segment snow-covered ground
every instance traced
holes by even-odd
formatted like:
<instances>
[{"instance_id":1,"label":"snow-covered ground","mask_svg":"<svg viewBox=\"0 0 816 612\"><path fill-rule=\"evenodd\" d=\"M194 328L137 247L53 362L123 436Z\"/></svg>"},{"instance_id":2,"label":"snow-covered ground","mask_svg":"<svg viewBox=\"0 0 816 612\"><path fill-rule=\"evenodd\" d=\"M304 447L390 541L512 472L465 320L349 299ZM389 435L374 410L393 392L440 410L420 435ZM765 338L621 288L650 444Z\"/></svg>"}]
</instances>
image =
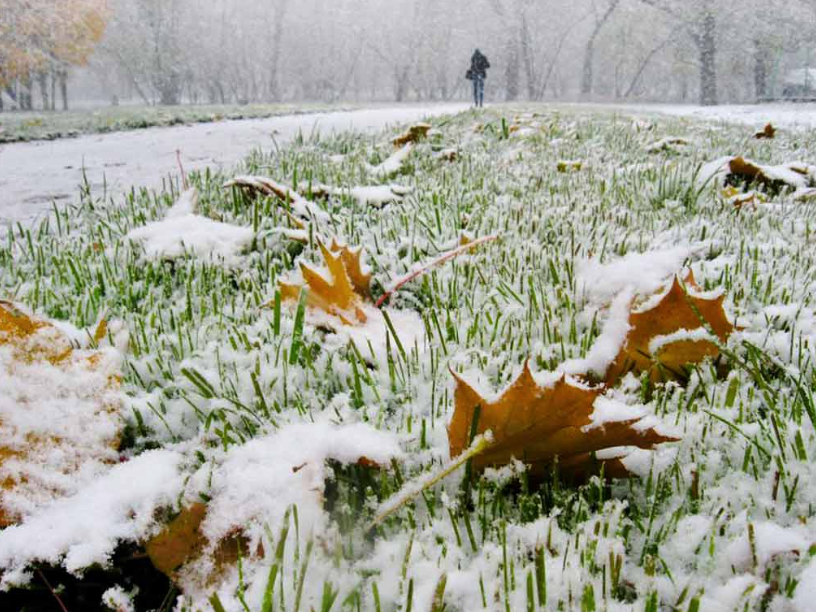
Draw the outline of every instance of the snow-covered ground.
<instances>
[{"instance_id":1,"label":"snow-covered ground","mask_svg":"<svg viewBox=\"0 0 816 612\"><path fill-rule=\"evenodd\" d=\"M687 117L703 120L739 123L760 127L770 122L776 127L791 129L812 129L816 127L816 104L784 103L774 103L772 104L737 105L725 105L710 107L706 107L695 105L643 104L627 105L610 105L611 108L638 114L647 113L657 113L674 116Z\"/></svg>"},{"instance_id":2,"label":"snow-covered ground","mask_svg":"<svg viewBox=\"0 0 816 612\"><path fill-rule=\"evenodd\" d=\"M62 202L74 199L85 174L95 194L101 194L105 184L108 196L119 194L133 186L159 188L168 175L178 175L177 150L181 155L185 171L233 166L256 147L267 149L292 139L301 131L308 136L314 129L326 133L354 130L377 131L391 124L413 121L423 117L458 112L468 107L463 104L442 105L404 106L366 110L280 117L258 120L233 121L89 136L65 140L11 144L0 147L0 227L12 222L29 220L50 209L53 201Z\"/></svg>"}]
</instances>

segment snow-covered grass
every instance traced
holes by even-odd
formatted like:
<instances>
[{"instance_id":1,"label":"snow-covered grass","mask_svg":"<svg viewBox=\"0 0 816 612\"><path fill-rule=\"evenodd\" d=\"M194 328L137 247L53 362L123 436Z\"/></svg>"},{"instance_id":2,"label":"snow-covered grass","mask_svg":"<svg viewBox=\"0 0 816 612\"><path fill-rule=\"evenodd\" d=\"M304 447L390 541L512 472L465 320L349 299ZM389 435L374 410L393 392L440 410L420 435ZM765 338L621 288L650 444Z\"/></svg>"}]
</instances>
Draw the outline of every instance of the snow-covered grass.
<instances>
[{"instance_id":1,"label":"snow-covered grass","mask_svg":"<svg viewBox=\"0 0 816 612\"><path fill-rule=\"evenodd\" d=\"M415 147L395 176L379 176L394 134L301 138L271 154L254 153L235 174L264 175L284 184L338 187L337 195L319 203L328 216L294 233L290 214L273 198L254 200L221 185L232 176L206 171L189 177L201 195L195 216L253 232L234 249L148 249L126 237L165 218L180 194L135 191L117 205L104 206L90 193L32 230L15 228L0 250L0 292L48 316L91 327L102 313L125 322L131 336L124 381L129 418L125 462L74 496L30 513L22 525L0 532L0 559L6 587L32 578L31 568L62 563L71 570L117 561L116 546L140 544L183 508L204 500L212 510L201 527L214 544L242 529L252 552L216 578L206 564L184 570L178 610L442 610L720 611L759 610L806 612L814 608L807 577L816 574L816 455L814 267L814 207L780 194L737 211L714 184L699 185L699 169L712 159L739 154L767 165L816 160L816 138L810 133L780 131L775 141L754 141L752 129L666 118L647 121L578 110L522 114L505 108L433 120L435 136ZM660 419L681 435L680 441L634 457L629 466L638 478L571 485L554 476L531 483L522 464L487 471L469 484L459 470L402 505L386 502L413 482L430 482L450 461L446 428L453 411L453 369L497 390L509 384L529 357L535 371L585 371L611 359L624 334L619 320L633 294L647 298L686 265L702 291L724 291L726 311L738 328L725 347L723 363L697 366L684 386L628 378L609 398ZM336 332L276 298L278 280L290 277L300 260L322 265L316 235L365 247L375 300L397 279L459 245L462 237L502 236L406 285L372 324L353 333ZM354 187L395 182L412 190L381 208L351 194ZM125 599L134 587L124 564L110 574L108 599ZM384 504L399 509L372 531L366 530ZM689 141L683 148L650 148L668 136ZM433 154L453 147L459 152L454 162ZM560 160L580 160L575 170L559 171Z\"/></svg>"},{"instance_id":2,"label":"snow-covered grass","mask_svg":"<svg viewBox=\"0 0 816 612\"><path fill-rule=\"evenodd\" d=\"M4 143L76 137L80 135L127 131L146 128L243 119L254 119L308 112L321 112L331 108L326 104L296 105L273 104L257 105L204 105L167 107L129 106L114 106L90 110L73 110L65 112L11 111L0 113L0 143Z\"/></svg>"}]
</instances>

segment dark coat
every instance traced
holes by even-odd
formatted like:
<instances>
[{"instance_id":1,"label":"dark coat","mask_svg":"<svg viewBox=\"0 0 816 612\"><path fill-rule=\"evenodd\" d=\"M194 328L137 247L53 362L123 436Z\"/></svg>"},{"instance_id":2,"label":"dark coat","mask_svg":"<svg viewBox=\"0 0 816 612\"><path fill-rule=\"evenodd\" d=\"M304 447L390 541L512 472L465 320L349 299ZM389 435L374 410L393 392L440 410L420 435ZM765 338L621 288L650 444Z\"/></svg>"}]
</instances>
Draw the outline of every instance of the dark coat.
<instances>
[{"instance_id":1,"label":"dark coat","mask_svg":"<svg viewBox=\"0 0 816 612\"><path fill-rule=\"evenodd\" d=\"M478 76L485 80L487 75L487 71L491 66L486 56L484 55L477 49L474 53L471 59L471 66L470 70L473 75Z\"/></svg>"}]
</instances>

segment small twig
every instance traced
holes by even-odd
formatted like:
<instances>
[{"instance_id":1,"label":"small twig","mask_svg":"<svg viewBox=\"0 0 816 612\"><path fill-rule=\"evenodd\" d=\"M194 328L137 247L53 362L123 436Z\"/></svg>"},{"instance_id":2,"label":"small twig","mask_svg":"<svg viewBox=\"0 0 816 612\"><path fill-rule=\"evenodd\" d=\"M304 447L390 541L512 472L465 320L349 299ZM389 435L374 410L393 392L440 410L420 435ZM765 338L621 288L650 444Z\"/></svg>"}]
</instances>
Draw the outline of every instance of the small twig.
<instances>
[{"instance_id":1,"label":"small twig","mask_svg":"<svg viewBox=\"0 0 816 612\"><path fill-rule=\"evenodd\" d=\"M417 270L398 280L394 285L392 289L383 294L377 302L375 307L380 308L387 301L389 297L397 292L405 285L415 279L425 274L433 268L454 258L480 245L497 240L499 236L498 234L481 238L446 253Z\"/></svg>"},{"instance_id":2,"label":"small twig","mask_svg":"<svg viewBox=\"0 0 816 612\"><path fill-rule=\"evenodd\" d=\"M180 171L183 183L184 190L189 189L189 185L187 179L186 173L183 166L181 158L181 153L180 148L176 150L177 161Z\"/></svg>"},{"instance_id":3,"label":"small twig","mask_svg":"<svg viewBox=\"0 0 816 612\"><path fill-rule=\"evenodd\" d=\"M488 431L474 439L471 446L446 467L436 474L429 474L420 479L409 482L397 493L381 505L374 519L368 527L367 531L371 531L383 523L386 519L423 492L436 484L475 457L489 449L494 443L492 433Z\"/></svg>"},{"instance_id":4,"label":"small twig","mask_svg":"<svg viewBox=\"0 0 816 612\"><path fill-rule=\"evenodd\" d=\"M45 584L57 602L62 611L63 612L68 612L68 610L64 604L59 596L46 578L42 571L38 569L37 573L41 579Z\"/></svg>"}]
</instances>

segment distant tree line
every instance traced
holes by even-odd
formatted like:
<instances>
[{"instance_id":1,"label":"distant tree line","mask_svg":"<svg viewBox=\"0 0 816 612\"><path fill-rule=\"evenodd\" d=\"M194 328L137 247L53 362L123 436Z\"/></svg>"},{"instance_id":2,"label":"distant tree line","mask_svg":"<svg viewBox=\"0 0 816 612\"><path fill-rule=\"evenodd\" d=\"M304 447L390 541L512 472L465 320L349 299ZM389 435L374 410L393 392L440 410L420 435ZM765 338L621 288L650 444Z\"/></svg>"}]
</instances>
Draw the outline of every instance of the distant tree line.
<instances>
[{"instance_id":1,"label":"distant tree line","mask_svg":"<svg viewBox=\"0 0 816 612\"><path fill-rule=\"evenodd\" d=\"M495 100L591 99L715 103L753 100L773 96L785 71L809 66L816 27L816 4L811 0L468 0L108 0L0 0L0 86L19 109L34 106L34 91L40 91L44 108L54 108L57 87L67 105L67 81L71 67L87 64L105 97L138 100L146 104L214 103L223 104L310 100L447 100L467 98L469 84L463 79L472 49L480 46L494 65L488 77L488 96Z\"/></svg>"},{"instance_id":2,"label":"distant tree line","mask_svg":"<svg viewBox=\"0 0 816 612\"><path fill-rule=\"evenodd\" d=\"M41 99L41 108L52 110L56 108L58 90L61 97L62 108L68 109L68 74L71 67L85 65L104 34L109 14L106 0L0 0L0 112L4 107L4 96L21 109L29 110L35 107L34 95L38 88Z\"/></svg>"}]
</instances>

